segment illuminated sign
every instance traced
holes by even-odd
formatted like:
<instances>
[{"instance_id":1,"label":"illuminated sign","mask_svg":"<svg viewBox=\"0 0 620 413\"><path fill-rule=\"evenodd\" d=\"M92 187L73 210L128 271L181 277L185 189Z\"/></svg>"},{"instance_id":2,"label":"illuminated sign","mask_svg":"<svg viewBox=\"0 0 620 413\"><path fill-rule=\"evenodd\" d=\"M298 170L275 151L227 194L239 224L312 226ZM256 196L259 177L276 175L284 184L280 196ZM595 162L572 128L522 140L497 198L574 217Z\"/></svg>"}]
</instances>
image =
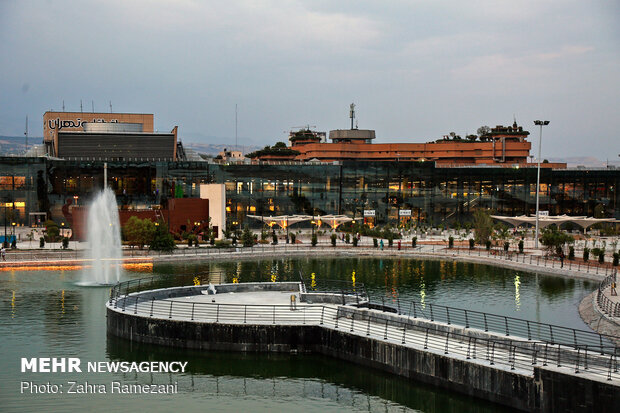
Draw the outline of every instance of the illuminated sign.
<instances>
[{"instance_id":1,"label":"illuminated sign","mask_svg":"<svg viewBox=\"0 0 620 413\"><path fill-rule=\"evenodd\" d=\"M364 210L363 213L365 217L374 217L375 215L375 210Z\"/></svg>"},{"instance_id":2,"label":"illuminated sign","mask_svg":"<svg viewBox=\"0 0 620 413\"><path fill-rule=\"evenodd\" d=\"M412 211L409 209L402 209L400 210L399 211L399 216L410 216L412 215Z\"/></svg>"}]
</instances>

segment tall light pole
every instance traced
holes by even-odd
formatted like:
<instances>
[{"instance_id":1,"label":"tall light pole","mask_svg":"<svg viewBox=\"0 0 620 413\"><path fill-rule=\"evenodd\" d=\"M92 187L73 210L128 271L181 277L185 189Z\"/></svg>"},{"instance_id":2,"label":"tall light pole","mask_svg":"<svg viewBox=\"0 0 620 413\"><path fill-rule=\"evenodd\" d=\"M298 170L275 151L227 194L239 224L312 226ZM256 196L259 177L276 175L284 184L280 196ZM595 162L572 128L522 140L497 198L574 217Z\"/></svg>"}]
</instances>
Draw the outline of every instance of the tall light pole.
<instances>
[{"instance_id":1,"label":"tall light pole","mask_svg":"<svg viewBox=\"0 0 620 413\"><path fill-rule=\"evenodd\" d=\"M537 177L536 196L536 212L535 235L535 247L537 250L538 246L539 230L539 199L540 177L541 150L542 134L542 126L548 125L549 121L534 120L534 124L540 126L539 138L538 155Z\"/></svg>"}]
</instances>

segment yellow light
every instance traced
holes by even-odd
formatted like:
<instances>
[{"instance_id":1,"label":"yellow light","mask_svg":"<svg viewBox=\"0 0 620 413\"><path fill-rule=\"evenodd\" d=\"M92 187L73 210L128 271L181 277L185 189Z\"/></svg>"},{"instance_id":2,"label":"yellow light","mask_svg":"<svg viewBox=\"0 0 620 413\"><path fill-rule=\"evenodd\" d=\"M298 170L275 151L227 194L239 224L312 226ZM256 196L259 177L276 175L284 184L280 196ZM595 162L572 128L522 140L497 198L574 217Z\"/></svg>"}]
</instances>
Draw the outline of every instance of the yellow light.
<instances>
[{"instance_id":1,"label":"yellow light","mask_svg":"<svg viewBox=\"0 0 620 413\"><path fill-rule=\"evenodd\" d=\"M228 206L227 205L226 210L227 212L231 212L231 208Z\"/></svg>"}]
</instances>

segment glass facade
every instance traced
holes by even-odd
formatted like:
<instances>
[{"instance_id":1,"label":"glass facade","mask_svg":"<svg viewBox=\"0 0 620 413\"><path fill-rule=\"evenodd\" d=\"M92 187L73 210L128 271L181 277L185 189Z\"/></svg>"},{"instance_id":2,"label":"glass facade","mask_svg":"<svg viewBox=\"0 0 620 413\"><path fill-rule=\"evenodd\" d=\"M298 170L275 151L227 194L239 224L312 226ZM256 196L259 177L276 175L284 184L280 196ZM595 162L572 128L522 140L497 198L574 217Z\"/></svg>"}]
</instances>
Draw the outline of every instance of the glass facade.
<instances>
[{"instance_id":1,"label":"glass facade","mask_svg":"<svg viewBox=\"0 0 620 413\"><path fill-rule=\"evenodd\" d=\"M380 224L398 222L402 209L408 213L406 219L435 225L469 220L477 208L491 209L502 215L535 214L536 168L471 167L437 167L431 162L345 162L338 164L283 164L265 165L243 164L218 164L202 162L107 162L108 183L116 193L121 208L142 209L164 204L171 197L199 197L200 183L223 183L226 187L228 220L244 223L246 215L319 214L344 214L361 219L365 211L374 210L374 222ZM0 157L0 200L3 214L8 221L28 225L29 213L46 212L57 221L63 221L62 207L67 204L84 204L103 185L104 162L55 160L36 158ZM551 215L563 214L592 216L597 205L602 205L605 216L620 218L618 188L620 181L620 170L606 169L569 169L561 170L541 169L540 210L548 210Z\"/></svg>"}]
</instances>

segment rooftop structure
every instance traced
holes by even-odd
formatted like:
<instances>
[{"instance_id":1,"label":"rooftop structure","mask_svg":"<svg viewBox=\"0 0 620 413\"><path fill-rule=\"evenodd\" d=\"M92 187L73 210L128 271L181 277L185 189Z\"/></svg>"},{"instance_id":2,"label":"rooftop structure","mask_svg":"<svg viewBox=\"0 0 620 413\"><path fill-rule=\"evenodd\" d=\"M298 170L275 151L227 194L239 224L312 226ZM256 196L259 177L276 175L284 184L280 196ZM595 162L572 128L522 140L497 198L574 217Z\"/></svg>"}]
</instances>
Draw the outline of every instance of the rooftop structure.
<instances>
[{"instance_id":1,"label":"rooftop structure","mask_svg":"<svg viewBox=\"0 0 620 413\"><path fill-rule=\"evenodd\" d=\"M120 160L154 160L168 161L185 160L185 153L181 144L177 140L177 129L176 125L169 133L158 133L153 131L153 114L103 113L51 112L46 112L43 117L44 129L44 142L46 153L51 156L65 159L80 160L101 160L105 161Z\"/></svg>"}]
</instances>

